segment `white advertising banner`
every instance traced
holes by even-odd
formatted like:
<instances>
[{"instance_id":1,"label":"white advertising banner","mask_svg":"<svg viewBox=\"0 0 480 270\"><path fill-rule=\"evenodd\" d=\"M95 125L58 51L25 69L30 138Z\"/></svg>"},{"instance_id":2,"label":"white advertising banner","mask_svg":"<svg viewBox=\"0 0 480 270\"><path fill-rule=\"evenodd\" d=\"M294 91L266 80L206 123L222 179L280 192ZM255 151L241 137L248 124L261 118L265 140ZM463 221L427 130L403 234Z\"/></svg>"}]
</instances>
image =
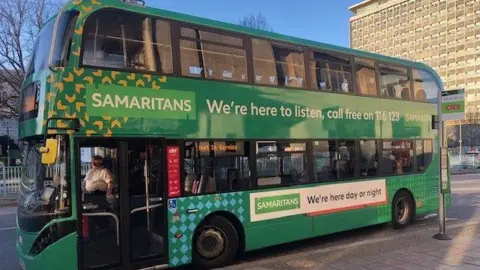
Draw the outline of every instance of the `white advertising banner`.
<instances>
[{"instance_id":1,"label":"white advertising banner","mask_svg":"<svg viewBox=\"0 0 480 270\"><path fill-rule=\"evenodd\" d=\"M251 222L261 221L300 214L306 214L312 216L330 213L350 210L377 205L386 204L388 200L385 178L376 180L346 183L338 183L306 188L301 188L284 190L253 193L250 194L250 206Z\"/></svg>"}]
</instances>

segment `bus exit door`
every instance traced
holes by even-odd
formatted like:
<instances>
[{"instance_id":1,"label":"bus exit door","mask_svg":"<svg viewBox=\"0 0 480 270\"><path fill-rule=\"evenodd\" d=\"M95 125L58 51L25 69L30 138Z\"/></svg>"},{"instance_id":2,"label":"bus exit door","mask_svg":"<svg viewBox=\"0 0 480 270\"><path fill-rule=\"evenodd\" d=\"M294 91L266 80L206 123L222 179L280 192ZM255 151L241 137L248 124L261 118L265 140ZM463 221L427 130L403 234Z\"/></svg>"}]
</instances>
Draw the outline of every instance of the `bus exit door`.
<instances>
[{"instance_id":1,"label":"bus exit door","mask_svg":"<svg viewBox=\"0 0 480 270\"><path fill-rule=\"evenodd\" d=\"M77 176L81 181L81 227L79 240L82 257L81 264L83 269L140 269L153 266L163 265L167 263L167 227L165 199L165 188L166 148L164 139L146 140L137 139L131 140L126 139L116 140L111 138L107 139L90 139L77 142L77 152L81 152L77 163L79 168ZM112 179L112 183L110 191L100 184L100 178ZM101 159L101 166L95 165Z\"/></svg>"}]
</instances>

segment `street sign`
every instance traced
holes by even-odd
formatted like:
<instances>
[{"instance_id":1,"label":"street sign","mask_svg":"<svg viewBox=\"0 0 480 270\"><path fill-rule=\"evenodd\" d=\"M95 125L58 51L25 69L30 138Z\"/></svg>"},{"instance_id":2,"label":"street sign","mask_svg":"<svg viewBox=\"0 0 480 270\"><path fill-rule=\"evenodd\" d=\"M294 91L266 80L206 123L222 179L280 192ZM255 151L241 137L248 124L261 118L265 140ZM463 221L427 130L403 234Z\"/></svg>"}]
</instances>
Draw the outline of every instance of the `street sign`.
<instances>
[{"instance_id":1,"label":"street sign","mask_svg":"<svg viewBox=\"0 0 480 270\"><path fill-rule=\"evenodd\" d=\"M465 120L465 93L464 89L456 89L454 90L448 90L442 92L441 108L442 118L443 121L454 120Z\"/></svg>"},{"instance_id":2,"label":"street sign","mask_svg":"<svg viewBox=\"0 0 480 270\"><path fill-rule=\"evenodd\" d=\"M440 167L441 173L441 192L443 193L447 193L448 191L448 148L446 147L441 147L440 150L440 159L441 169Z\"/></svg>"}]
</instances>

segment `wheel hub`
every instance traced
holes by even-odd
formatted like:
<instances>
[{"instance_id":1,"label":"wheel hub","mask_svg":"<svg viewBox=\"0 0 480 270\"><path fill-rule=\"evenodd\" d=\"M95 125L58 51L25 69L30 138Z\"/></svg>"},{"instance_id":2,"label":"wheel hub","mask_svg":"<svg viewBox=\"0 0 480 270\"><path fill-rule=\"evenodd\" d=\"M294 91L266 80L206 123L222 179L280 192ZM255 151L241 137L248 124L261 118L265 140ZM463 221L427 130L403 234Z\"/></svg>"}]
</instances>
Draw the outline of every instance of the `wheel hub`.
<instances>
[{"instance_id":1,"label":"wheel hub","mask_svg":"<svg viewBox=\"0 0 480 270\"><path fill-rule=\"evenodd\" d=\"M395 212L396 218L398 222L403 224L404 223L408 220L409 214L409 206L405 199L403 198L402 198L398 200L395 206Z\"/></svg>"},{"instance_id":2,"label":"wheel hub","mask_svg":"<svg viewBox=\"0 0 480 270\"><path fill-rule=\"evenodd\" d=\"M226 240L221 232L212 228L210 228L201 232L198 236L196 243L198 253L203 257L209 259L218 258L216 257L220 256L225 249L226 244Z\"/></svg>"}]
</instances>

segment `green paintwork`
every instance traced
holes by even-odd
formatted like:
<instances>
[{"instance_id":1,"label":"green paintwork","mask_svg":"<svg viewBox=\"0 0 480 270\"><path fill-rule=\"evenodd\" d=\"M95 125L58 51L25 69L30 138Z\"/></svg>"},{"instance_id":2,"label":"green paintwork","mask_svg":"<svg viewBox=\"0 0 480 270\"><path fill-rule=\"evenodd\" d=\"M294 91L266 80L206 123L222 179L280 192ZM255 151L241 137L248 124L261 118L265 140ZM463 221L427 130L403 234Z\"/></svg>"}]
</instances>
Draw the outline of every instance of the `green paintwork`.
<instances>
[{"instance_id":1,"label":"green paintwork","mask_svg":"<svg viewBox=\"0 0 480 270\"><path fill-rule=\"evenodd\" d=\"M170 138L260 138L264 139L321 138L434 138L433 162L423 174L387 177L388 204L316 216L298 215L250 223L250 191L178 198L168 203L168 259L170 267L192 262L192 233L206 216L219 211L242 223L245 233L247 250L251 250L277 244L390 221L391 217L390 204L395 193L401 188L409 189L413 193L417 206L417 214L431 213L438 208L438 135L436 130L432 130L430 116L437 113L436 104L431 104L329 93L276 88L155 75L139 74L105 70L79 68L81 41L85 19L93 12L101 8L111 7L233 31L271 39L352 54L363 57L405 65L431 72L440 86L442 82L432 69L423 64L281 35L162 10L127 5L117 0L78 0L67 3L67 9L76 9L80 11L73 40L71 57L67 67L41 71L25 79L24 86L36 80L41 82L39 117L19 124L19 134L21 138L45 134L46 119L53 117L79 118L81 129L70 137L72 143L77 136L160 136ZM189 99L192 103L191 110L187 112L156 110L140 105L127 109L97 108L92 95L97 92L141 97ZM76 236L71 235L56 243L38 257L28 257L26 247L17 247L18 254L25 262L28 269L49 269L53 266L63 269L76 269L77 249ZM311 118L294 116L295 107L314 109ZM234 105L213 113L209 107L214 100ZM361 115L381 119L346 119L347 110ZM270 116L255 112L251 105L269 107ZM329 113L343 109L343 119L328 119ZM25 239L24 246L32 242L35 236L17 232ZM282 108L292 109L292 116L282 116ZM72 218L76 218L76 202L73 201ZM57 120L51 124L60 127L67 124ZM187 209L198 209L197 213L187 214ZM322 185L318 183L301 186L303 187ZM411 119L423 119L424 121L408 121ZM447 195L447 206L452 202ZM71 171L75 170L75 164L71 164ZM76 153L70 153L73 161ZM59 265L66 261L69 265ZM76 190L71 194L75 198Z\"/></svg>"},{"instance_id":2,"label":"green paintwork","mask_svg":"<svg viewBox=\"0 0 480 270\"><path fill-rule=\"evenodd\" d=\"M17 242L16 248L19 260L23 261L26 269L44 270L51 269L72 270L77 269L77 237L76 233L65 236L53 245L51 245L38 255L34 256L29 255L25 250L29 248L28 244L31 243L36 235L28 235L21 232L16 233L21 234L24 239L28 238L31 240L21 245Z\"/></svg>"}]
</instances>

